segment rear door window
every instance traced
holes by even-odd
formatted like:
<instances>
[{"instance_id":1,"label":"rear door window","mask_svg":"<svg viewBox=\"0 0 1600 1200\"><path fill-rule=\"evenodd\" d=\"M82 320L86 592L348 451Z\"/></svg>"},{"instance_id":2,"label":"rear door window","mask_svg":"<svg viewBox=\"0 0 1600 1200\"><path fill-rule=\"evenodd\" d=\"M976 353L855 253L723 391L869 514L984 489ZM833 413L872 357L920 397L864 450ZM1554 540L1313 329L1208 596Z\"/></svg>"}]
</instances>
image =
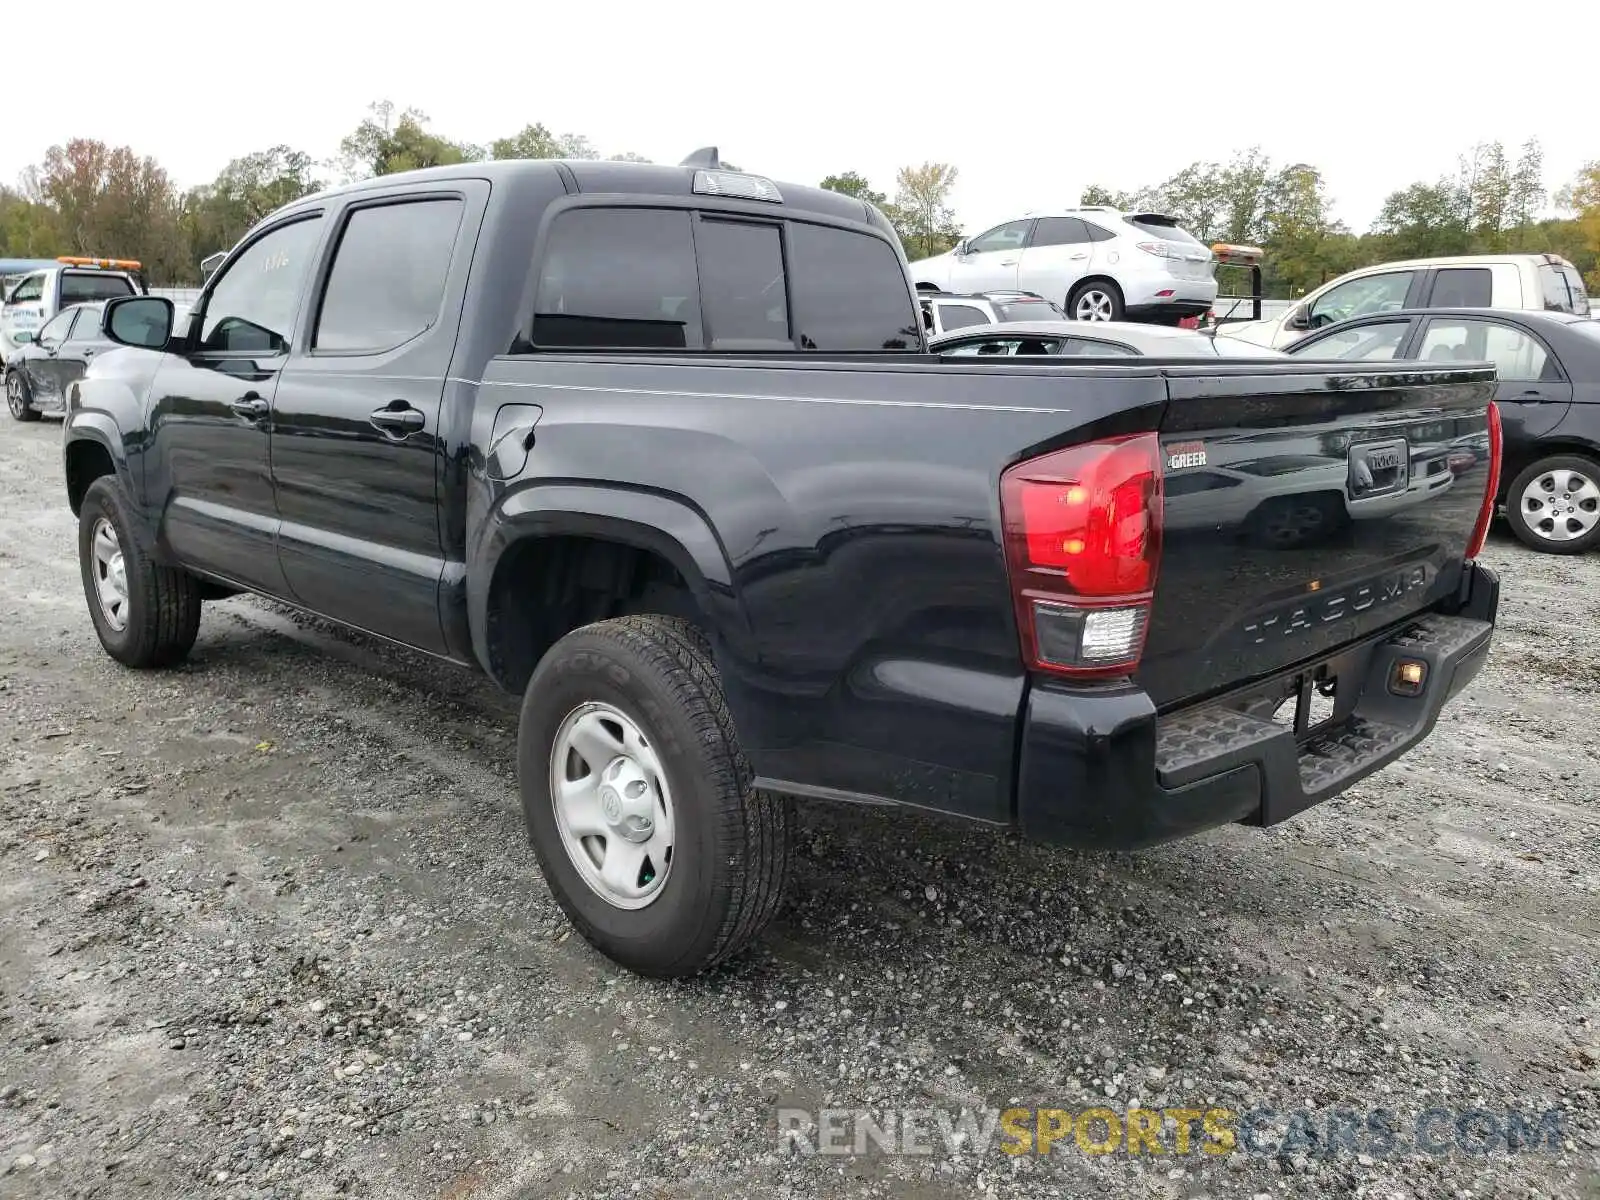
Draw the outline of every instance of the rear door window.
<instances>
[{"instance_id":1,"label":"rear door window","mask_svg":"<svg viewBox=\"0 0 1600 1200\"><path fill-rule=\"evenodd\" d=\"M1500 381L1532 382L1553 377L1554 367L1542 343L1523 330L1496 322L1471 320L1432 319L1423 335L1419 356L1426 362L1493 362Z\"/></svg>"},{"instance_id":2,"label":"rear door window","mask_svg":"<svg viewBox=\"0 0 1600 1200\"><path fill-rule=\"evenodd\" d=\"M1476 268L1445 268L1438 271L1434 280L1430 308L1466 308L1491 307L1493 303L1492 273L1488 267Z\"/></svg>"},{"instance_id":3,"label":"rear door window","mask_svg":"<svg viewBox=\"0 0 1600 1200\"><path fill-rule=\"evenodd\" d=\"M431 327L438 319L464 204L455 197L378 204L353 210L346 221L325 286L313 336L313 347L324 352L375 353L398 347Z\"/></svg>"},{"instance_id":4,"label":"rear door window","mask_svg":"<svg viewBox=\"0 0 1600 1200\"><path fill-rule=\"evenodd\" d=\"M686 211L638 208L578 208L560 214L552 227L537 289L532 332L533 345L550 348L701 349L704 345L691 217Z\"/></svg>"},{"instance_id":5,"label":"rear door window","mask_svg":"<svg viewBox=\"0 0 1600 1200\"><path fill-rule=\"evenodd\" d=\"M90 271L69 271L61 274L59 304L63 307L74 304L104 300L136 293L136 288L127 276L106 274Z\"/></svg>"},{"instance_id":6,"label":"rear door window","mask_svg":"<svg viewBox=\"0 0 1600 1200\"><path fill-rule=\"evenodd\" d=\"M1037 220L1029 247L1040 248L1050 246L1080 244L1091 240L1084 222L1077 217L1044 217Z\"/></svg>"}]
</instances>

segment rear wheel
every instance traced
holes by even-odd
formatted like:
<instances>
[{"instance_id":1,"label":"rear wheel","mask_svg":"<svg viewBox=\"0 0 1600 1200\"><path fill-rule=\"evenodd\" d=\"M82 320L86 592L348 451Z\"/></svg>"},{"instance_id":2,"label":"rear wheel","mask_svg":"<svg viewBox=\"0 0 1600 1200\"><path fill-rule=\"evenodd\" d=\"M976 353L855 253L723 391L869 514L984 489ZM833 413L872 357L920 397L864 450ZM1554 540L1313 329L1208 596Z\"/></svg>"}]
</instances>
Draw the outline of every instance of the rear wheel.
<instances>
[{"instance_id":1,"label":"rear wheel","mask_svg":"<svg viewBox=\"0 0 1600 1200\"><path fill-rule=\"evenodd\" d=\"M1073 289L1067 300L1066 310L1070 318L1081 321L1114 321L1123 319L1124 305L1122 293L1114 283L1096 280L1084 283Z\"/></svg>"},{"instance_id":2,"label":"rear wheel","mask_svg":"<svg viewBox=\"0 0 1600 1200\"><path fill-rule=\"evenodd\" d=\"M793 815L790 801L754 790L751 770L740 749L707 642L695 627L680 618L651 615L618 618L582 627L559 641L542 659L524 695L519 734L519 783L530 840L556 900L584 937L609 958L638 973L681 978L711 967L749 945L771 921L781 903L789 867Z\"/></svg>"},{"instance_id":3,"label":"rear wheel","mask_svg":"<svg viewBox=\"0 0 1600 1200\"><path fill-rule=\"evenodd\" d=\"M39 420L41 415L38 410L32 407L31 391L25 378L20 371L13 369L6 372L5 387L8 408L12 417L16 420L26 422Z\"/></svg>"},{"instance_id":4,"label":"rear wheel","mask_svg":"<svg viewBox=\"0 0 1600 1200\"><path fill-rule=\"evenodd\" d=\"M1557 455L1535 462L1515 478L1506 492L1506 514L1514 534L1525 544L1544 553L1580 554L1600 543L1600 463L1579 455Z\"/></svg>"},{"instance_id":5,"label":"rear wheel","mask_svg":"<svg viewBox=\"0 0 1600 1200\"><path fill-rule=\"evenodd\" d=\"M192 647L198 632L202 603L198 581L180 569L158 565L138 543L113 476L102 476L89 486L80 509L79 552L83 584L92 621L104 649L117 661L134 668L161 667L181 661Z\"/></svg>"}]
</instances>

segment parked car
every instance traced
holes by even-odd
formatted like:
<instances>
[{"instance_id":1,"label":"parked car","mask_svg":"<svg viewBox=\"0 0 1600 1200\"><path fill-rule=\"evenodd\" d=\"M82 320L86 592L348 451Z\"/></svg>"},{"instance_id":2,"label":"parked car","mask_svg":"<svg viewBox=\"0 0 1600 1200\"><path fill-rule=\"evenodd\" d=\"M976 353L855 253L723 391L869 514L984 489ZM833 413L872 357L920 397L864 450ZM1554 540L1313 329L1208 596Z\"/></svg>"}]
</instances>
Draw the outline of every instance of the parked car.
<instances>
[{"instance_id":1,"label":"parked car","mask_svg":"<svg viewBox=\"0 0 1600 1200\"><path fill-rule=\"evenodd\" d=\"M1514 534L1533 549L1554 553L1580 554L1600 543L1600 323L1565 312L1465 309L1399 311L1349 322L1306 338L1289 349L1292 357L1359 361L1492 362L1497 372L1496 400L1504 427L1504 470L1499 498Z\"/></svg>"},{"instance_id":2,"label":"parked car","mask_svg":"<svg viewBox=\"0 0 1600 1200\"><path fill-rule=\"evenodd\" d=\"M684 976L725 958L755 938L781 905L793 841L792 798L913 806L1067 845L1139 847L1232 821L1271 825L1337 793L1422 739L1487 655L1499 592L1493 571L1477 565L1498 458L1492 453L1401 515L1356 523L1308 551L1249 538L1228 519L1182 521L1187 472L1275 456L1278 490L1319 489L1331 465L1356 501L1381 505L1407 488L1394 421L1447 418L1497 444L1490 369L1418 368L1250 360L1014 361L931 355L892 224L861 200L723 169L713 149L675 166L606 161L477 163L383 176L294 201L251 230L210 278L180 331L165 297L118 298L105 306L108 334L143 351L104 355L77 385L63 432L65 475L90 621L108 655L134 668L177 663L195 642L204 600L251 590L487 674L521 699L517 775L531 842L554 895L584 937L620 963L653 976ZM1337 694L1337 714L1312 707L1312 692Z\"/></svg>"},{"instance_id":3,"label":"parked car","mask_svg":"<svg viewBox=\"0 0 1600 1200\"><path fill-rule=\"evenodd\" d=\"M97 354L116 347L101 331L102 303L74 305L62 310L36 333L18 330L19 346L3 369L6 398L11 417L20 421L37 421L42 414L63 412L68 387L82 376Z\"/></svg>"},{"instance_id":4,"label":"parked car","mask_svg":"<svg viewBox=\"0 0 1600 1200\"><path fill-rule=\"evenodd\" d=\"M1034 319L1065 319L1065 315L1059 307L1040 297L1029 293L997 291L970 295L938 293L920 291L918 296L925 332L931 336L966 327Z\"/></svg>"},{"instance_id":5,"label":"parked car","mask_svg":"<svg viewBox=\"0 0 1600 1200\"><path fill-rule=\"evenodd\" d=\"M1580 272L1566 260L1550 253L1465 256L1393 262L1355 270L1318 288L1274 319L1229 324L1228 335L1280 348L1290 346L1306 334L1353 318L1408 309L1497 308L1563 312L1587 317L1591 307Z\"/></svg>"},{"instance_id":6,"label":"parked car","mask_svg":"<svg viewBox=\"0 0 1600 1200\"><path fill-rule=\"evenodd\" d=\"M1106 322L1087 327L1078 321L1049 320L1014 322L964 328L929 338L928 349L943 355L971 356L982 355L1017 356L1041 355L1197 357L1206 359L1239 357L1284 359L1283 352L1249 342L1178 328L1126 322Z\"/></svg>"},{"instance_id":7,"label":"parked car","mask_svg":"<svg viewBox=\"0 0 1600 1200\"><path fill-rule=\"evenodd\" d=\"M1014 289L1034 293L1058 303L1071 318L1084 321L1141 320L1169 323L1208 312L1217 293L1213 253L1167 215L1123 212L1108 207L1086 207L1016 218L959 243L950 252L910 263L912 280L920 290L969 293L997 289Z\"/></svg>"},{"instance_id":8,"label":"parked car","mask_svg":"<svg viewBox=\"0 0 1600 1200\"><path fill-rule=\"evenodd\" d=\"M99 259L66 256L57 260L57 265L27 273L11 286L0 305L0 365L6 364L24 341L17 340L20 333L35 334L65 308L82 303L100 301L116 296L143 294L146 290L138 261Z\"/></svg>"}]
</instances>

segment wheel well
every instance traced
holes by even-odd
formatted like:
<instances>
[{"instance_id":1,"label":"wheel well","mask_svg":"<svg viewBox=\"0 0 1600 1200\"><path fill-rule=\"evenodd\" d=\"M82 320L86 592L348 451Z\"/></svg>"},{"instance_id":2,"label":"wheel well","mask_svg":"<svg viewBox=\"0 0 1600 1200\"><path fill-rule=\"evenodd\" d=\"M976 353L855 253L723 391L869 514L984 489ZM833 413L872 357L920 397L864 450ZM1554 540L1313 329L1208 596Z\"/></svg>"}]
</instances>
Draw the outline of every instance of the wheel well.
<instances>
[{"instance_id":1,"label":"wheel well","mask_svg":"<svg viewBox=\"0 0 1600 1200\"><path fill-rule=\"evenodd\" d=\"M1574 456L1583 458L1600 466L1600 450L1584 443L1542 439L1532 445L1523 447L1514 452L1507 453L1503 461L1497 501L1503 503L1509 492L1511 483L1526 469L1540 460L1562 456Z\"/></svg>"},{"instance_id":2,"label":"wheel well","mask_svg":"<svg viewBox=\"0 0 1600 1200\"><path fill-rule=\"evenodd\" d=\"M648 612L679 616L705 628L703 613L682 574L664 557L652 551L601 538L577 536L552 536L526 539L510 548L497 564L489 592L486 616L487 669L508 690L521 694L547 649L570 631L593 622L623 615Z\"/></svg>"},{"instance_id":3,"label":"wheel well","mask_svg":"<svg viewBox=\"0 0 1600 1200\"><path fill-rule=\"evenodd\" d=\"M1106 285L1115 290L1118 295L1122 295L1122 290L1116 280L1109 276L1099 275L1087 277L1078 281L1069 289L1068 300L1075 294L1092 284Z\"/></svg>"},{"instance_id":4,"label":"wheel well","mask_svg":"<svg viewBox=\"0 0 1600 1200\"><path fill-rule=\"evenodd\" d=\"M72 512L75 516L79 514L84 496L94 480L102 476L114 474L115 468L109 451L100 443L85 439L77 439L67 445L65 471L69 503Z\"/></svg>"}]
</instances>

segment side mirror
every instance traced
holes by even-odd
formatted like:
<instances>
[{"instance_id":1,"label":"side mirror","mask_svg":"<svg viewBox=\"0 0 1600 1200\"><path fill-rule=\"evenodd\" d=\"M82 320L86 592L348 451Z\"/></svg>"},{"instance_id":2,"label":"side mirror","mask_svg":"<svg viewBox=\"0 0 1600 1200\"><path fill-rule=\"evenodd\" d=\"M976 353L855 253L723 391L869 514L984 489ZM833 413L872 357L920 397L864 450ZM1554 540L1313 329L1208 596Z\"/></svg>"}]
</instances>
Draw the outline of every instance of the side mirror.
<instances>
[{"instance_id":1,"label":"side mirror","mask_svg":"<svg viewBox=\"0 0 1600 1200\"><path fill-rule=\"evenodd\" d=\"M13 333L11 339L16 345L21 346L34 342L34 335L33 331L21 330Z\"/></svg>"},{"instance_id":2,"label":"side mirror","mask_svg":"<svg viewBox=\"0 0 1600 1200\"><path fill-rule=\"evenodd\" d=\"M109 300L104 311L103 331L110 340L121 345L154 350L164 349L171 337L174 323L174 306L172 301L164 297L128 296Z\"/></svg>"},{"instance_id":3,"label":"side mirror","mask_svg":"<svg viewBox=\"0 0 1600 1200\"><path fill-rule=\"evenodd\" d=\"M951 252L958 257L963 257L969 253L968 244L966 238L962 238L957 241Z\"/></svg>"},{"instance_id":4,"label":"side mirror","mask_svg":"<svg viewBox=\"0 0 1600 1200\"><path fill-rule=\"evenodd\" d=\"M225 259L228 251L217 251L201 260L200 265L203 280L208 280Z\"/></svg>"},{"instance_id":5,"label":"side mirror","mask_svg":"<svg viewBox=\"0 0 1600 1200\"><path fill-rule=\"evenodd\" d=\"M1295 331L1306 331L1311 329L1312 325L1307 307L1301 306L1293 311L1289 316L1286 322L1286 328Z\"/></svg>"}]
</instances>

